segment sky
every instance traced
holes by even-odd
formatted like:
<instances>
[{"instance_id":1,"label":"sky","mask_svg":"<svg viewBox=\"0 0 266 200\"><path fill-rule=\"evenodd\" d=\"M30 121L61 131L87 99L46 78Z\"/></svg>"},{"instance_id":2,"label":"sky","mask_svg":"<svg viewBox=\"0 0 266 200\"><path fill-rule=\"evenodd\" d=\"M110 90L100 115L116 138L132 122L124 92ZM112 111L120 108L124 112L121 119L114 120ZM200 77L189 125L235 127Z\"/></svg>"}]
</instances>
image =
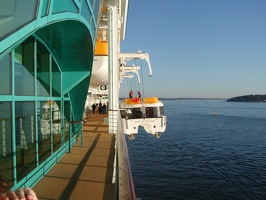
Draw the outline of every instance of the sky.
<instances>
[{"instance_id":1,"label":"sky","mask_svg":"<svg viewBox=\"0 0 266 200\"><path fill-rule=\"evenodd\" d=\"M120 97L127 97L130 89L134 92L139 89L145 97L152 96L174 98L228 98L245 95L256 94L266 94L266 0L130 0L127 21L127 28L125 38L121 43L120 47L122 53L132 53L140 50L144 53L149 53L153 73L152 77L148 77L148 67L144 60L131 61L141 66L141 84L138 86L135 80L124 79L120 91Z\"/></svg>"}]
</instances>

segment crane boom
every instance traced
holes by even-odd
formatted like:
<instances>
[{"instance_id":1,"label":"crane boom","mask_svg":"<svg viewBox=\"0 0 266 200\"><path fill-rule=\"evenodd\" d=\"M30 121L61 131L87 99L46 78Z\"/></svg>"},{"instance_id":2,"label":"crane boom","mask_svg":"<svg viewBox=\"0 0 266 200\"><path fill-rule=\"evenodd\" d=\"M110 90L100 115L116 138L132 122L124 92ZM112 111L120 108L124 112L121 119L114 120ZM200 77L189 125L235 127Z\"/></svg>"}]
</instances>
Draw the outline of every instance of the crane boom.
<instances>
[{"instance_id":1,"label":"crane boom","mask_svg":"<svg viewBox=\"0 0 266 200\"><path fill-rule=\"evenodd\" d=\"M135 59L145 59L148 65L149 73L149 77L153 76L152 75L152 71L150 62L149 55L148 53L141 53L141 51L136 52L138 53L120 53L119 58L120 65L121 70L121 74L120 76L121 78L126 77L126 73L129 72L133 72L137 74L138 76L138 72L137 72L140 68L139 66L128 66L126 65L128 61ZM133 70L134 67L137 68Z\"/></svg>"}]
</instances>

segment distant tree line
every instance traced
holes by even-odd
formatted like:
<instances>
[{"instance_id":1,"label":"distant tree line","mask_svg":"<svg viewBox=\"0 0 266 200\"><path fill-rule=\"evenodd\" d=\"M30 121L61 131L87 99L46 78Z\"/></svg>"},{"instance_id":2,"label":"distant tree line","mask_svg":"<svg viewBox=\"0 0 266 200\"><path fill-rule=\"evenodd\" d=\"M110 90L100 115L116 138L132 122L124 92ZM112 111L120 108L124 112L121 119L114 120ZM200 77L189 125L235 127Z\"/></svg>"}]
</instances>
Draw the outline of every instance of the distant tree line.
<instances>
[{"instance_id":1,"label":"distant tree line","mask_svg":"<svg viewBox=\"0 0 266 200\"><path fill-rule=\"evenodd\" d=\"M231 98L226 101L228 102L266 102L266 95L243 95L245 96L240 96Z\"/></svg>"}]
</instances>

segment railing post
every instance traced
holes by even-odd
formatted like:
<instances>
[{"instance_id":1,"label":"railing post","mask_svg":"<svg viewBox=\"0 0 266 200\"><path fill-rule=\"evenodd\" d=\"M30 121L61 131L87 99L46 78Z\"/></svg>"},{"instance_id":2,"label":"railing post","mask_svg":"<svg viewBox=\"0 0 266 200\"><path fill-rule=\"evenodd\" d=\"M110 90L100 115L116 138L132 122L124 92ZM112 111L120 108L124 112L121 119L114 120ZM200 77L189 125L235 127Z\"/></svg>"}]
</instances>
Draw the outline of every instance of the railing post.
<instances>
[{"instance_id":1,"label":"railing post","mask_svg":"<svg viewBox=\"0 0 266 200\"><path fill-rule=\"evenodd\" d=\"M34 118L35 117L31 116L31 141L33 144L34 140Z\"/></svg>"},{"instance_id":2,"label":"railing post","mask_svg":"<svg viewBox=\"0 0 266 200\"><path fill-rule=\"evenodd\" d=\"M109 133L116 134L117 132L118 115L118 110L110 110L108 111L109 127Z\"/></svg>"},{"instance_id":3,"label":"railing post","mask_svg":"<svg viewBox=\"0 0 266 200\"><path fill-rule=\"evenodd\" d=\"M81 129L80 140L80 146L83 146L83 122L81 125Z\"/></svg>"},{"instance_id":4,"label":"railing post","mask_svg":"<svg viewBox=\"0 0 266 200\"><path fill-rule=\"evenodd\" d=\"M5 158L6 154L6 130L5 123L6 125L5 120L3 120L2 123L2 130L3 144L3 155Z\"/></svg>"},{"instance_id":5,"label":"railing post","mask_svg":"<svg viewBox=\"0 0 266 200\"><path fill-rule=\"evenodd\" d=\"M24 119L20 118L20 126L21 140L21 148L25 150L27 149L27 143L24 129L23 128L23 120Z\"/></svg>"}]
</instances>

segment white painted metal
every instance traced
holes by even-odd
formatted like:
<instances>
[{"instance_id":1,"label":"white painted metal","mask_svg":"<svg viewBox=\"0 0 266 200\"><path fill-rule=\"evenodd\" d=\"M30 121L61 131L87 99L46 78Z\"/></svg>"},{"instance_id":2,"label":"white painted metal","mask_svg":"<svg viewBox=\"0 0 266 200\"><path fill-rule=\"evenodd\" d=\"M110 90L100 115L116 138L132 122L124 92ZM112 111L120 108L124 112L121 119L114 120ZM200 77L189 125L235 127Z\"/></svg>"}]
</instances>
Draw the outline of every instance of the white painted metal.
<instances>
[{"instance_id":1,"label":"white painted metal","mask_svg":"<svg viewBox=\"0 0 266 200\"><path fill-rule=\"evenodd\" d=\"M149 71L149 75L151 78L152 74L152 70L150 62L149 55L148 53L141 53L141 51L136 52L138 53L121 53L119 54L120 70L120 76L121 82L123 78L131 78L135 77L129 74L130 73L134 73L138 76L138 80L140 84L140 80L139 76L138 71L140 68L139 66L127 66L127 62L133 59L145 59L148 65Z\"/></svg>"},{"instance_id":2,"label":"white painted metal","mask_svg":"<svg viewBox=\"0 0 266 200\"><path fill-rule=\"evenodd\" d=\"M109 73L108 80L109 84L108 95L108 99L109 103L108 103L109 125L109 133L113 133L116 134L117 132L117 117L119 109L119 87L118 82L119 78L118 73L119 69L118 66L118 47L119 43L118 36L118 2L115 0L113 1L109 1L108 10L108 65L108 75Z\"/></svg>"},{"instance_id":3,"label":"white painted metal","mask_svg":"<svg viewBox=\"0 0 266 200\"><path fill-rule=\"evenodd\" d=\"M151 134L155 136L156 138L160 137L159 133L165 132L166 128L167 118L164 114L165 113L161 113L160 108L164 107L163 103L159 101L156 103L144 103L128 104L123 100L120 104L120 108L122 109L123 115L122 113L123 117L122 120L124 133L130 136L130 140L136 136L134 135L138 133L139 126L142 126L146 132ZM153 108L154 112L153 110L154 115L153 117L149 117L146 113L146 108ZM132 112L134 112L134 109L139 109L137 110L140 114L141 115L138 117L134 117L132 116Z\"/></svg>"},{"instance_id":4,"label":"white painted metal","mask_svg":"<svg viewBox=\"0 0 266 200\"><path fill-rule=\"evenodd\" d=\"M90 82L90 89L94 89L98 90L99 86L102 85L107 85L108 83L108 57L107 55L105 56L94 56L93 68L92 69L92 74Z\"/></svg>"}]
</instances>

